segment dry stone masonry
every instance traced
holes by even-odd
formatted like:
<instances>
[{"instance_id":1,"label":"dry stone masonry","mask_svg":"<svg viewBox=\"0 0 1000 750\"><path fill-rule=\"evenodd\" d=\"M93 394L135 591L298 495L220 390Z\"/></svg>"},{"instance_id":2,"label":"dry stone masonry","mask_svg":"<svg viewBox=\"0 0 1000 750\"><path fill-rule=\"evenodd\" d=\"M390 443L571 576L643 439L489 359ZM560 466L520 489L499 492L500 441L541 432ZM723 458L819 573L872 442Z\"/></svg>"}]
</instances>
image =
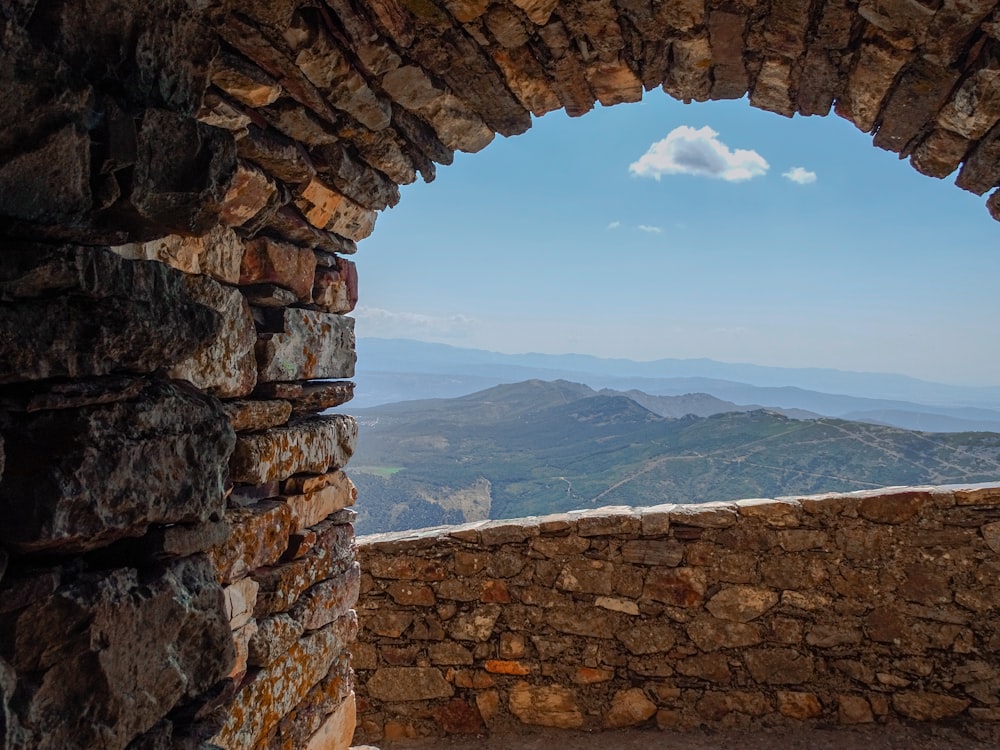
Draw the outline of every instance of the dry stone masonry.
<instances>
[{"instance_id":1,"label":"dry stone masonry","mask_svg":"<svg viewBox=\"0 0 1000 750\"><path fill-rule=\"evenodd\" d=\"M351 649L358 673L360 737L369 741L433 735L516 732L523 725L593 730L653 725L665 730L946 720L1000 721L1000 486L906 488L847 494L642 508L616 508L361 537L358 556L362 566L359 640Z\"/></svg>"},{"instance_id":2,"label":"dry stone masonry","mask_svg":"<svg viewBox=\"0 0 1000 750\"><path fill-rule=\"evenodd\" d=\"M358 300L357 243L373 232L378 212L397 203L400 185L434 178L436 165L528 128L532 117L562 108L575 117L596 106L637 101L656 86L683 101L748 97L751 105L788 115L838 113L929 176L951 175L1000 212L1000 16L993 0L760 0L59 0L0 0L0 450L0 733L7 748L268 748L346 748L356 719L348 646L358 627L352 606L361 584L350 527L355 491L342 470L353 450L357 426L348 415L323 413L350 400L355 359L352 311ZM458 565L432 587L397 581L389 598L453 602L452 642L426 620L385 625L385 637L410 636L379 669L415 669L401 682L376 669L369 691L394 706L413 692L449 699L444 728L542 711L590 726L594 721L572 680L540 684L516 654L539 646L511 639L485 662L485 637L515 611L505 562L495 562L487 589L467 589L483 572ZM618 581L579 621L599 629L671 605L670 595L753 613L778 590L765 576L729 594L710 588L708 559L671 564L663 549L699 549L677 530L707 528L705 544L728 531L673 520L662 550L655 535L630 539L628 566L665 572L637 592ZM691 669L767 682L797 641L759 649L735 666L696 640L692 624L653 655L649 669L667 670L661 653L688 647ZM949 715L936 695L970 703L957 713L982 718L993 710L988 688L945 688L913 668L889 665L877 673L910 683L912 708L885 709L923 718ZM531 550L549 560L591 560L552 581L550 595L573 598L605 578L586 565L621 563L580 518L565 521L579 550ZM615 701L609 727L654 708L667 724L692 721L686 700L644 692L640 673ZM604 665L597 650L580 667L595 686L664 636L637 631L618 647L625 664ZM814 694L825 717L834 705L816 657L795 665L805 680L788 694ZM713 614L728 639L759 632L790 604L785 600L745 622ZM736 682L713 701L746 701L746 714L769 715L775 696ZM838 686L846 714L882 716L875 690L853 690ZM507 701L490 710L493 674L518 679ZM955 685L992 685L991 665L953 678ZM947 509L939 492L928 507L928 523L972 510ZM981 553L961 545L944 567L972 565ZM439 667L477 664L471 688ZM983 649L977 623L938 623L973 633L973 648ZM488 607L470 619L457 610L470 600ZM451 696L458 689L476 691L477 706ZM564 538L541 530L536 544ZM405 724L426 731L426 716ZM636 524L627 512L613 523Z\"/></svg>"}]
</instances>

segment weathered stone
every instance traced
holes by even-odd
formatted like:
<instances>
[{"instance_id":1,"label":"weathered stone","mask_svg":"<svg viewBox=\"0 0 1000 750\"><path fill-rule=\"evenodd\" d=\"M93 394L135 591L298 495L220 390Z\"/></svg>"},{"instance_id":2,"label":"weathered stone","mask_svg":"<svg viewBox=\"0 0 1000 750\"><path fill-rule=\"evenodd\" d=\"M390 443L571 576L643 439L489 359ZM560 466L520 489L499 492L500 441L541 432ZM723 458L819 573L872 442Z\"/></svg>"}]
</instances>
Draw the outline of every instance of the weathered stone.
<instances>
[{"instance_id":1,"label":"weathered stone","mask_svg":"<svg viewBox=\"0 0 1000 750\"><path fill-rule=\"evenodd\" d=\"M656 704L651 701L640 688L632 688L627 690L619 691L613 696L610 708L603 718L604 727L615 729L640 724L655 716L657 709Z\"/></svg>"},{"instance_id":2,"label":"weathered stone","mask_svg":"<svg viewBox=\"0 0 1000 750\"><path fill-rule=\"evenodd\" d=\"M397 702L426 700L438 698L450 698L454 693L454 687L445 680L440 670L433 668L402 668L384 667L379 669L368 679L367 688L369 695L379 700Z\"/></svg>"},{"instance_id":3,"label":"weathered stone","mask_svg":"<svg viewBox=\"0 0 1000 750\"><path fill-rule=\"evenodd\" d=\"M809 693L785 691L778 690L776 694L779 712L784 715L799 720L807 720L819 716L822 712L822 707L819 700L815 694Z\"/></svg>"},{"instance_id":4,"label":"weathered stone","mask_svg":"<svg viewBox=\"0 0 1000 750\"><path fill-rule=\"evenodd\" d=\"M210 551L209 556L221 581L225 583L237 579L262 566L276 563L285 552L291 527L290 509L282 502L265 501L245 508L229 508L225 517L231 528L231 533L225 541Z\"/></svg>"},{"instance_id":5,"label":"weathered stone","mask_svg":"<svg viewBox=\"0 0 1000 750\"><path fill-rule=\"evenodd\" d=\"M609 639L614 637L616 628L614 619L606 613L590 608L556 607L546 612L546 620L551 627L559 632L588 637Z\"/></svg>"},{"instance_id":6,"label":"weathered stone","mask_svg":"<svg viewBox=\"0 0 1000 750\"><path fill-rule=\"evenodd\" d=\"M741 622L749 622L761 616L777 604L779 598L777 593L768 589L764 589L745 586L735 586L724 589L715 595L706 603L706 607L716 618Z\"/></svg>"},{"instance_id":7,"label":"weathered stone","mask_svg":"<svg viewBox=\"0 0 1000 750\"><path fill-rule=\"evenodd\" d=\"M0 328L9 333L0 339L0 382L7 383L57 377L78 377L116 372L150 372L171 365L188 356L219 333L219 314L195 299L184 275L160 264L127 261L105 249L25 244L6 248L0 263L0 299L19 303L0 307Z\"/></svg>"},{"instance_id":8,"label":"weathered stone","mask_svg":"<svg viewBox=\"0 0 1000 750\"><path fill-rule=\"evenodd\" d=\"M344 378L353 376L356 357L353 319L348 317L287 307L281 311L281 327L278 332L261 334L256 345L258 368L258 380L262 382L299 380L317 378Z\"/></svg>"},{"instance_id":9,"label":"weathered stone","mask_svg":"<svg viewBox=\"0 0 1000 750\"><path fill-rule=\"evenodd\" d=\"M993 552L1000 553L1000 521L987 524L981 527L981 531L983 538L987 545Z\"/></svg>"},{"instance_id":10,"label":"weathered stone","mask_svg":"<svg viewBox=\"0 0 1000 750\"><path fill-rule=\"evenodd\" d=\"M287 422L292 413L292 406L290 402L282 400L236 400L223 402L222 406L234 430L238 432L258 431L283 425Z\"/></svg>"},{"instance_id":11,"label":"weathered stone","mask_svg":"<svg viewBox=\"0 0 1000 750\"><path fill-rule=\"evenodd\" d=\"M259 586L256 581L249 578L244 578L228 586L223 589L225 613L229 621L230 629L235 631L247 624L252 616L256 602L256 597Z\"/></svg>"},{"instance_id":12,"label":"weathered stone","mask_svg":"<svg viewBox=\"0 0 1000 750\"><path fill-rule=\"evenodd\" d=\"M348 642L354 638L357 626L354 616L346 616L325 628L297 641L285 655L255 673L245 682L234 700L224 707L224 724L210 742L228 750L248 750L257 746L327 673Z\"/></svg>"},{"instance_id":13,"label":"weathered stone","mask_svg":"<svg viewBox=\"0 0 1000 750\"><path fill-rule=\"evenodd\" d=\"M290 508L293 532L298 533L307 528L315 525L337 511L353 505L357 497L357 490L349 478L342 472L337 472L335 479L322 489L300 495L288 496L283 498Z\"/></svg>"},{"instance_id":14,"label":"weathered stone","mask_svg":"<svg viewBox=\"0 0 1000 750\"><path fill-rule=\"evenodd\" d=\"M155 231L196 235L205 234L217 221L237 167L235 144L230 134L175 113L154 109L147 109L138 132L136 168L130 202L145 222Z\"/></svg>"},{"instance_id":15,"label":"weathered stone","mask_svg":"<svg viewBox=\"0 0 1000 750\"><path fill-rule=\"evenodd\" d=\"M316 630L325 626L348 612L354 605L359 595L360 567L357 563L353 563L341 574L317 584L303 593L290 612L291 616L302 625L305 631Z\"/></svg>"},{"instance_id":16,"label":"weathered stone","mask_svg":"<svg viewBox=\"0 0 1000 750\"><path fill-rule=\"evenodd\" d=\"M471 612L458 614L449 624L448 633L452 638L461 641L476 641L483 642L488 640L492 634L502 609L496 605L486 605Z\"/></svg>"},{"instance_id":17,"label":"weathered stone","mask_svg":"<svg viewBox=\"0 0 1000 750\"><path fill-rule=\"evenodd\" d=\"M724 654L716 653L710 653L693 656L679 660L676 664L677 671L681 674L691 677L695 677L713 682L727 684L732 680L732 675L728 665L728 659Z\"/></svg>"},{"instance_id":18,"label":"weathered stone","mask_svg":"<svg viewBox=\"0 0 1000 750\"><path fill-rule=\"evenodd\" d=\"M630 653L638 655L666 652L673 648L676 640L675 632L665 623L659 622L645 622L617 633L616 636Z\"/></svg>"},{"instance_id":19,"label":"weathered stone","mask_svg":"<svg viewBox=\"0 0 1000 750\"><path fill-rule=\"evenodd\" d=\"M522 681L514 685L509 694L509 709L522 723L568 729L578 728L584 725L584 716L577 702L576 696L571 690L558 686L548 686L536 687Z\"/></svg>"},{"instance_id":20,"label":"weathered stone","mask_svg":"<svg viewBox=\"0 0 1000 750\"><path fill-rule=\"evenodd\" d=\"M622 558L625 562L655 566L677 567L683 559L685 548L683 544L675 540L665 540L634 540L625 543L622 548Z\"/></svg>"},{"instance_id":21,"label":"weathered stone","mask_svg":"<svg viewBox=\"0 0 1000 750\"><path fill-rule=\"evenodd\" d=\"M891 697L893 708L905 717L920 721L939 721L957 716L962 713L971 705L971 701L954 697L948 695L914 691L897 693Z\"/></svg>"},{"instance_id":22,"label":"weathered stone","mask_svg":"<svg viewBox=\"0 0 1000 750\"><path fill-rule=\"evenodd\" d=\"M236 55L224 55L216 62L212 75L212 83L226 93L247 106L255 108L266 106L277 100L282 93L282 88L273 78L244 58Z\"/></svg>"},{"instance_id":23,"label":"weathered stone","mask_svg":"<svg viewBox=\"0 0 1000 750\"><path fill-rule=\"evenodd\" d=\"M814 661L812 657L796 650L784 648L772 648L746 651L743 658L749 672L758 683L777 685L800 684L808 681L814 673Z\"/></svg>"},{"instance_id":24,"label":"weathered stone","mask_svg":"<svg viewBox=\"0 0 1000 750\"><path fill-rule=\"evenodd\" d=\"M708 617L703 617L695 620L687 626L686 631L691 640L703 651L713 651L719 648L741 648L758 644L764 639L758 627L751 624L720 620Z\"/></svg>"},{"instance_id":25,"label":"weathered stone","mask_svg":"<svg viewBox=\"0 0 1000 750\"><path fill-rule=\"evenodd\" d=\"M257 337L249 306L238 290L224 286L208 278L195 276L184 279L192 300L219 314L221 324L216 335L205 341L188 357L174 364L167 372L170 377L187 381L199 389L221 398L241 397L249 394L256 384L257 372L254 349Z\"/></svg>"},{"instance_id":26,"label":"weathered stone","mask_svg":"<svg viewBox=\"0 0 1000 750\"><path fill-rule=\"evenodd\" d=\"M304 747L304 750L331 750L348 747L353 737L356 726L356 709L355 694L351 692L338 709L328 716L321 726L312 736Z\"/></svg>"},{"instance_id":27,"label":"weathered stone","mask_svg":"<svg viewBox=\"0 0 1000 750\"><path fill-rule=\"evenodd\" d=\"M303 625L288 614L278 614L257 621L257 629L248 644L248 663L254 666L265 667L287 652L303 633Z\"/></svg>"},{"instance_id":28,"label":"weathered stone","mask_svg":"<svg viewBox=\"0 0 1000 750\"><path fill-rule=\"evenodd\" d=\"M580 559L572 561L563 567L556 582L556 588L566 591L606 595L613 593L614 587L613 583L614 567L611 563L595 560Z\"/></svg>"},{"instance_id":29,"label":"weathered stone","mask_svg":"<svg viewBox=\"0 0 1000 750\"><path fill-rule=\"evenodd\" d=\"M859 508L859 514L864 518L875 523L890 524L900 524L909 520L930 502L929 492L908 492L906 493L878 494L862 499Z\"/></svg>"},{"instance_id":30,"label":"weathered stone","mask_svg":"<svg viewBox=\"0 0 1000 750\"><path fill-rule=\"evenodd\" d=\"M23 746L43 750L73 747L125 747L131 739L148 730L181 701L197 697L227 675L234 657L233 640L223 612L221 592L204 557L193 557L150 569L121 568L106 572L63 573L64 581L49 595L5 618L0 654L21 677L12 677L20 699L7 705L6 715L18 722ZM99 723L92 721L96 714L107 718Z\"/></svg>"},{"instance_id":31,"label":"weathered stone","mask_svg":"<svg viewBox=\"0 0 1000 750\"><path fill-rule=\"evenodd\" d=\"M357 422L344 414L310 419L289 426L270 429L260 433L239 436L230 463L230 476L233 481L260 484L276 479L284 479L303 472L319 474L344 467L353 453L357 435Z\"/></svg>"},{"instance_id":32,"label":"weathered stone","mask_svg":"<svg viewBox=\"0 0 1000 750\"><path fill-rule=\"evenodd\" d=\"M345 259L337 258L336 266L318 269L316 273L312 294L313 305L328 313L347 314L354 310L358 300L358 278L355 264Z\"/></svg>"},{"instance_id":33,"label":"weathered stone","mask_svg":"<svg viewBox=\"0 0 1000 750\"><path fill-rule=\"evenodd\" d=\"M876 38L862 44L857 60L848 78L846 96L837 102L837 113L853 121L861 131L870 132L875 126L883 101L886 97L897 74L909 58L909 53L881 42Z\"/></svg>"},{"instance_id":34,"label":"weathered stone","mask_svg":"<svg viewBox=\"0 0 1000 750\"><path fill-rule=\"evenodd\" d=\"M255 571L254 577L260 586L255 614L258 618L290 609L305 591L311 587L344 572L350 565L353 558L353 532L350 526L337 523L332 519L316 526L316 540L309 552L300 558Z\"/></svg>"},{"instance_id":35,"label":"weathered stone","mask_svg":"<svg viewBox=\"0 0 1000 750\"><path fill-rule=\"evenodd\" d=\"M738 517L735 506L727 503L703 503L705 504L675 506L668 514L672 523L699 528L727 528L736 524Z\"/></svg>"},{"instance_id":36,"label":"weathered stone","mask_svg":"<svg viewBox=\"0 0 1000 750\"><path fill-rule=\"evenodd\" d=\"M245 285L273 283L288 289L296 294L299 299L306 302L310 301L316 268L316 257L312 250L267 238L259 238L246 243L240 270L239 283Z\"/></svg>"},{"instance_id":37,"label":"weathered stone","mask_svg":"<svg viewBox=\"0 0 1000 750\"><path fill-rule=\"evenodd\" d=\"M203 521L223 515L225 464L233 442L233 433L218 403L163 381L151 381L135 395L116 402L71 410L41 411L25 414L11 413L0 427L4 437L6 464L0 483L0 503L5 519L0 532L0 540L11 550L23 551L96 549L122 537L143 535L151 524Z\"/></svg>"},{"instance_id":38,"label":"weathered stone","mask_svg":"<svg viewBox=\"0 0 1000 750\"><path fill-rule=\"evenodd\" d=\"M706 589L706 575L703 570L692 568L678 568L671 570L652 570L647 574L642 596L653 600L680 607L694 607L702 602Z\"/></svg>"},{"instance_id":39,"label":"weathered stone","mask_svg":"<svg viewBox=\"0 0 1000 750\"><path fill-rule=\"evenodd\" d=\"M242 242L232 229L218 226L201 236L192 237L173 234L154 240L111 247L112 251L124 258L132 260L157 260L186 273L207 275L225 283L234 284L239 280L240 266L244 250Z\"/></svg>"}]
</instances>

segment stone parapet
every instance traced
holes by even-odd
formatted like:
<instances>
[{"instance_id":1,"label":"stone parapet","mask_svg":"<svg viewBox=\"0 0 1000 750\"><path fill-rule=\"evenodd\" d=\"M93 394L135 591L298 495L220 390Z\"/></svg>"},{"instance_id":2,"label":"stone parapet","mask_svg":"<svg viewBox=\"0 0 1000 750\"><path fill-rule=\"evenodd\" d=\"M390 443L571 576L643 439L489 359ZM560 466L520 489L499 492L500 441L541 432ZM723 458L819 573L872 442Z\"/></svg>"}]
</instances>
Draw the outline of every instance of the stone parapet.
<instances>
[{"instance_id":1,"label":"stone parapet","mask_svg":"<svg viewBox=\"0 0 1000 750\"><path fill-rule=\"evenodd\" d=\"M995 615L1000 606L1000 485L923 487L696 505L606 508L543 517L486 522L359 538L358 558L362 565L359 642L353 647L361 742L447 734L506 733L527 725L593 730L653 725L666 729L849 724L898 721L1000 721L1000 632Z\"/></svg>"}]
</instances>

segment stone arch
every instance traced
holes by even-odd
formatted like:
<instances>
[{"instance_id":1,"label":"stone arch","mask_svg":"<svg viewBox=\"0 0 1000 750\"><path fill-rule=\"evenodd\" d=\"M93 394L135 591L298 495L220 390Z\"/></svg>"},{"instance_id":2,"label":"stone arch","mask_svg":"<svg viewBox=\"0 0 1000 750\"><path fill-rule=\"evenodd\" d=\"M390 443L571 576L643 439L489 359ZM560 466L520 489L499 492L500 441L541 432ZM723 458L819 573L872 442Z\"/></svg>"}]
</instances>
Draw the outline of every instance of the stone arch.
<instances>
[{"instance_id":1,"label":"stone arch","mask_svg":"<svg viewBox=\"0 0 1000 750\"><path fill-rule=\"evenodd\" d=\"M560 108L575 116L601 104L629 103L657 85L684 101L749 97L750 104L786 115L838 113L931 176L958 173L958 185L982 195L1000 183L1000 31L993 0L714 2L710 0L105 0L11 0L0 5L0 285L0 725L6 747L189 747L346 746L354 722L346 644L357 626L350 609L360 585L349 525L353 489L340 470L350 457L356 426L349 417L314 414L350 398L355 354L351 319L358 289L351 255L374 228L377 212L399 201L398 187L451 162L455 150L478 151L496 136L524 132L534 116ZM1000 201L993 192L987 206L997 216Z\"/></svg>"}]
</instances>

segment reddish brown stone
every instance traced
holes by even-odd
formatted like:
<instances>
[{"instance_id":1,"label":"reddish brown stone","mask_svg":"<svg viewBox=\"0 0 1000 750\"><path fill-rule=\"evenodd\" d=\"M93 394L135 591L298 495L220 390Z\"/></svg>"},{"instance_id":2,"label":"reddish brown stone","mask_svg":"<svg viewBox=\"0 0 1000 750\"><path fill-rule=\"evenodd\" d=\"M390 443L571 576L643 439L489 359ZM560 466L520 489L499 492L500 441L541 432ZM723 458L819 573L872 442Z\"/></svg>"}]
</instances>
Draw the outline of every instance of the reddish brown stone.
<instances>
[{"instance_id":1,"label":"reddish brown stone","mask_svg":"<svg viewBox=\"0 0 1000 750\"><path fill-rule=\"evenodd\" d=\"M240 273L239 284L250 285L270 282L286 288L293 292L303 301L310 301L316 268L316 256L310 249L265 238L259 238L246 243Z\"/></svg>"}]
</instances>

